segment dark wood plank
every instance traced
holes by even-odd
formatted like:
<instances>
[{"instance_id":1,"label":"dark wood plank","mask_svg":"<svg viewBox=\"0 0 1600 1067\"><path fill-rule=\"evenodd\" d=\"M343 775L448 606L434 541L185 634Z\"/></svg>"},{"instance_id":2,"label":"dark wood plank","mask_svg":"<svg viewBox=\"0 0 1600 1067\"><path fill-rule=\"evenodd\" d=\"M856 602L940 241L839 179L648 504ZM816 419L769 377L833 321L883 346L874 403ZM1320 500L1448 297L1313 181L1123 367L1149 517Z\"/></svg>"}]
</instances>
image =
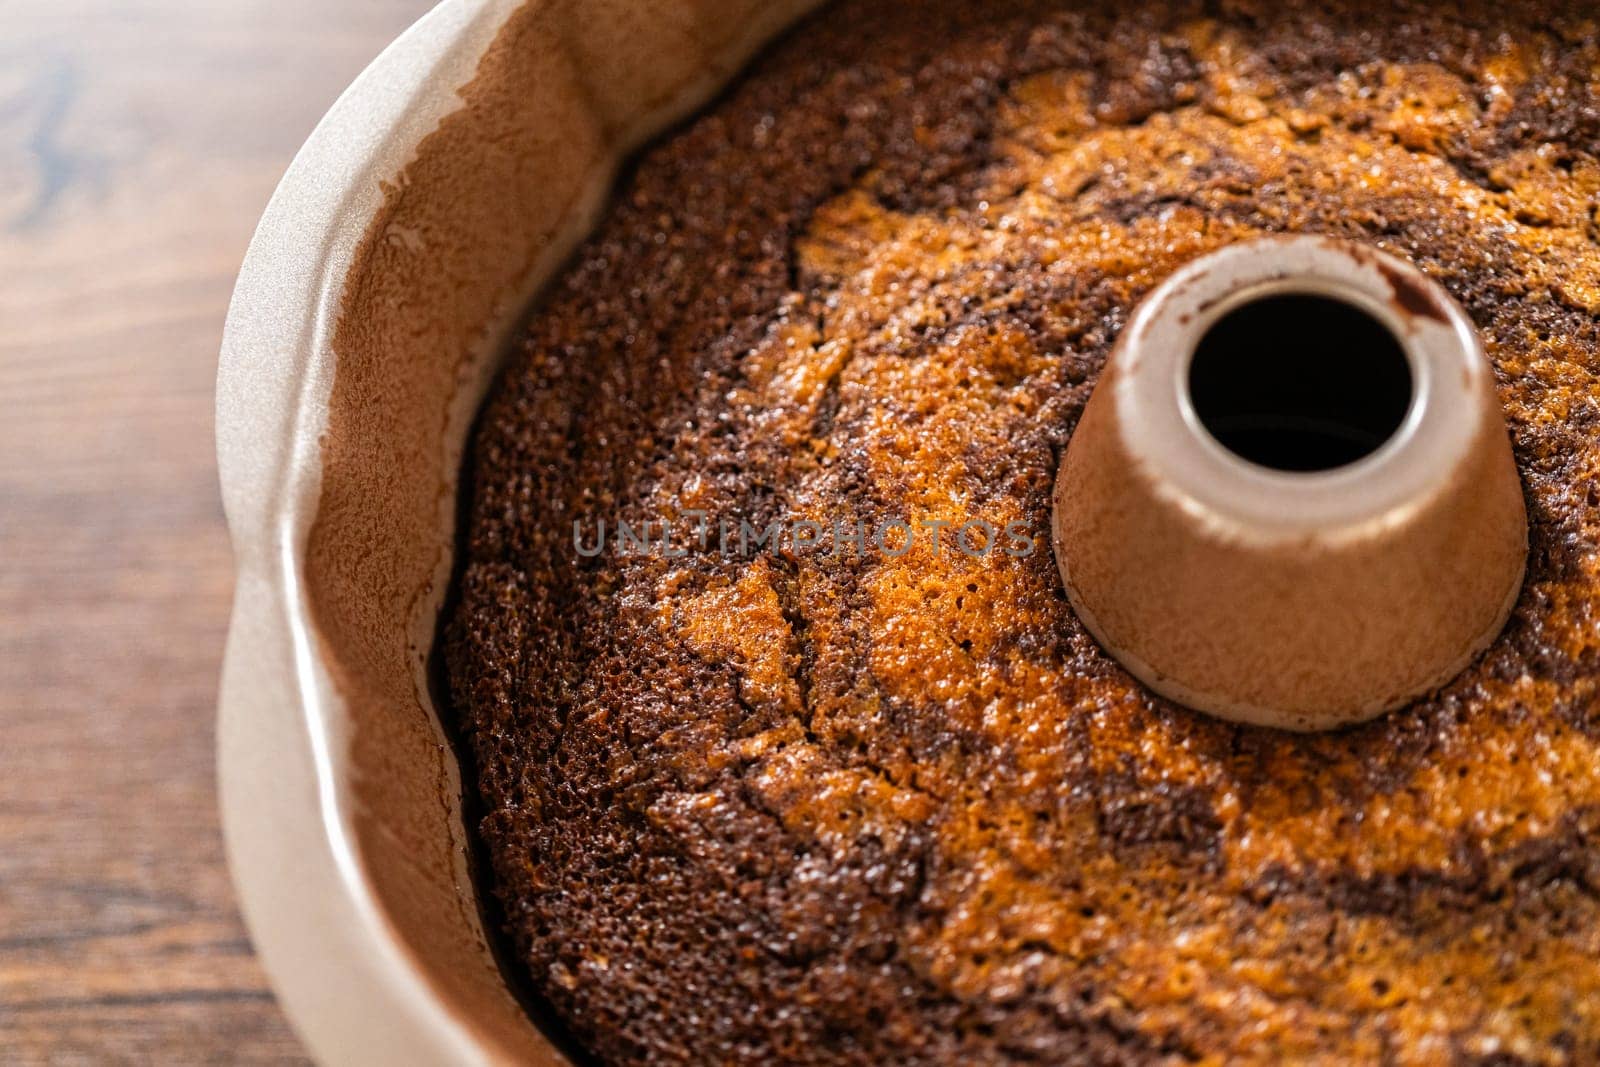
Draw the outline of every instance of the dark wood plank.
<instances>
[{"instance_id":1,"label":"dark wood plank","mask_svg":"<svg viewBox=\"0 0 1600 1067\"><path fill-rule=\"evenodd\" d=\"M239 920L224 866L214 791L213 707L232 578L213 461L212 402L218 340L232 280L257 217L293 152L340 90L430 0L302 0L220 4L201 0L7 0L0 22L0 1062L292 1062L303 1055L273 1001Z\"/></svg>"}]
</instances>

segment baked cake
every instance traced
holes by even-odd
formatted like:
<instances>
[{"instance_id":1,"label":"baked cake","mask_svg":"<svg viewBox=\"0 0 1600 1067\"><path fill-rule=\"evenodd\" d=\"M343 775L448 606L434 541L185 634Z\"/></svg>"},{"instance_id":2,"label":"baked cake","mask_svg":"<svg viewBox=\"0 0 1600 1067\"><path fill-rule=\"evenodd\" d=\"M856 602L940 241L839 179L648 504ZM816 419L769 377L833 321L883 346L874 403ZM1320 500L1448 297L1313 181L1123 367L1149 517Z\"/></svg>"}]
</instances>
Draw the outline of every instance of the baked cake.
<instances>
[{"instance_id":1,"label":"baked cake","mask_svg":"<svg viewBox=\"0 0 1600 1067\"><path fill-rule=\"evenodd\" d=\"M450 693L510 954L579 1045L605 1063L1371 1062L1497 1064L1600 1063L1600 30L1594 10L1561 3L1043 2L851 0L813 16L769 50L717 104L640 155L597 231L546 294L483 413L471 448L459 587L443 636ZM1527 586L1502 637L1463 674L1431 697L1358 729L1306 737L1230 725L1156 699L1097 648L1070 612L1048 543L1051 486L1059 458L1111 346L1141 295L1195 255L1268 231L1332 233L1409 257L1470 311L1494 364L1530 509ZM994 534L957 550L953 534L978 521Z\"/></svg>"}]
</instances>

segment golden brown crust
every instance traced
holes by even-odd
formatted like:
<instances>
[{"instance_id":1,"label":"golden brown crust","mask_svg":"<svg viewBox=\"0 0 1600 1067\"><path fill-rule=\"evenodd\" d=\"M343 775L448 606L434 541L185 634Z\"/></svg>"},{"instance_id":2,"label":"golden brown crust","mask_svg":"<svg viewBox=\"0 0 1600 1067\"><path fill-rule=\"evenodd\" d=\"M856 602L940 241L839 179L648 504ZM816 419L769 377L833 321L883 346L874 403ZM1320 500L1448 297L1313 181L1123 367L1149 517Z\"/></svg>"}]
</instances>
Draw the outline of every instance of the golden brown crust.
<instances>
[{"instance_id":1,"label":"golden brown crust","mask_svg":"<svg viewBox=\"0 0 1600 1067\"><path fill-rule=\"evenodd\" d=\"M1582 1063L1600 1056L1600 395L1599 100L1595 21L1561 5L984 3L872 4L833 7L788 37L720 105L643 156L607 220L539 310L477 433L463 575L447 638L453 700L474 761L496 891L533 982L587 1047L611 1062L1349 1061ZM1152 698L1095 647L1067 609L1045 537L1034 555L935 553L926 537L901 556L766 549L747 557L578 552L571 524L680 518L688 508L762 527L774 518L1019 522L1045 531L1055 462L1122 322L1141 294L1193 255L1259 232L1335 232L1410 257L1447 287L1477 320L1496 368L1533 521L1528 584L1506 632L1478 663L1433 698L1350 732L1302 738L1225 725Z\"/></svg>"}]
</instances>

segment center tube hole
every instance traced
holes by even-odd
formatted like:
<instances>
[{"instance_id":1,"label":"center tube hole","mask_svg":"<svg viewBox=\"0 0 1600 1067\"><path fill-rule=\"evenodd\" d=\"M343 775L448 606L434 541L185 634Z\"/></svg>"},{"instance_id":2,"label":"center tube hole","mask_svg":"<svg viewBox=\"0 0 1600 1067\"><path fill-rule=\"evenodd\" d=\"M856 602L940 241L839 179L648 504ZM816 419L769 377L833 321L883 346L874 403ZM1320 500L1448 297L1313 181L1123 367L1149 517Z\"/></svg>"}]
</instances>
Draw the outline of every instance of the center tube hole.
<instances>
[{"instance_id":1,"label":"center tube hole","mask_svg":"<svg viewBox=\"0 0 1600 1067\"><path fill-rule=\"evenodd\" d=\"M1375 452L1399 430L1413 399L1414 384L1409 360L1400 342L1384 324L1354 304L1319 295L1289 293L1264 296L1230 311L1209 328L1197 344L1187 377L1193 407L1203 427L1222 445L1249 462L1282 472L1314 472L1345 466Z\"/></svg>"}]
</instances>

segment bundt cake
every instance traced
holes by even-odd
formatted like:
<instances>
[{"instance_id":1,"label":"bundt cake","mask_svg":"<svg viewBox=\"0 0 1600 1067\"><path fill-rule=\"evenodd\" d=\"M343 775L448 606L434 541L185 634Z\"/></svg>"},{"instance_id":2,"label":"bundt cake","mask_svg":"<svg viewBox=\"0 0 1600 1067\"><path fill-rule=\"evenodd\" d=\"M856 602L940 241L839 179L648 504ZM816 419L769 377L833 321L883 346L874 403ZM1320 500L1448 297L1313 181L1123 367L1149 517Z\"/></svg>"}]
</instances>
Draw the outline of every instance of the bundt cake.
<instances>
[{"instance_id":1,"label":"bundt cake","mask_svg":"<svg viewBox=\"0 0 1600 1067\"><path fill-rule=\"evenodd\" d=\"M602 1063L1600 1063L1600 22L1585 5L1519 0L1442 5L1350 0L846 0L817 12L769 49L717 103L640 154L597 230L541 299L482 412L468 457L456 593L440 629L449 700L510 957L577 1044ZM1192 257L1257 234L1329 233L1415 262L1468 309L1494 365L1529 511L1526 584L1504 633L1461 676L1426 698L1359 728L1305 736L1227 724L1154 697L1102 652L1072 615L1049 545L1052 478L1107 353L1140 297Z\"/></svg>"}]
</instances>

